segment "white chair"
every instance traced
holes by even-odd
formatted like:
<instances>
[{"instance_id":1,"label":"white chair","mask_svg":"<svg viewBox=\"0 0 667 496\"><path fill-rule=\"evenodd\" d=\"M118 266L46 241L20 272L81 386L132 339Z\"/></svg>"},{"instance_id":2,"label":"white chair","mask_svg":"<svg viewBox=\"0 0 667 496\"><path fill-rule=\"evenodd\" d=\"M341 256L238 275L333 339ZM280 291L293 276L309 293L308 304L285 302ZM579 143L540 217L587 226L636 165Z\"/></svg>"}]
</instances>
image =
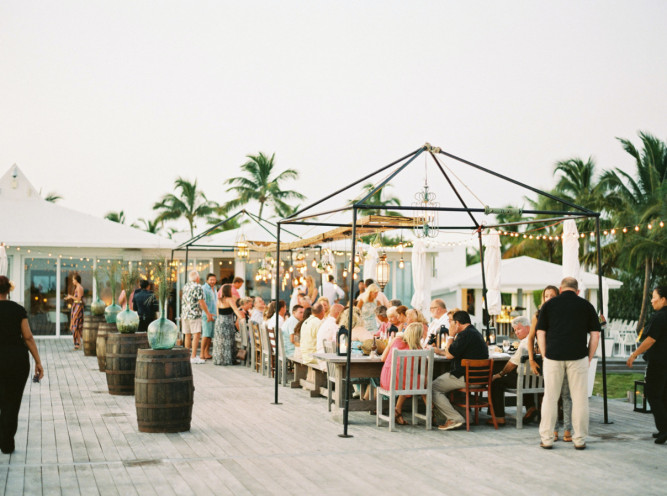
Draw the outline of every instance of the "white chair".
<instances>
[{"instance_id":1,"label":"white chair","mask_svg":"<svg viewBox=\"0 0 667 496\"><path fill-rule=\"evenodd\" d=\"M335 382L335 366L331 363L327 361L327 377L328 375L327 384L327 403L328 411L331 412L331 405L333 402L333 393ZM325 353L335 353L335 350L333 342L324 339L323 344Z\"/></svg>"},{"instance_id":2,"label":"white chair","mask_svg":"<svg viewBox=\"0 0 667 496\"><path fill-rule=\"evenodd\" d=\"M623 337L623 355L626 356L630 355L637 347L637 334L635 330L631 331L626 331ZM626 348L630 350L629 353L626 350Z\"/></svg>"},{"instance_id":3,"label":"white chair","mask_svg":"<svg viewBox=\"0 0 667 496\"><path fill-rule=\"evenodd\" d=\"M516 429L522 429L523 417L523 394L535 394L535 405L539 405L537 398L537 393L544 393L544 380L542 376L533 374L528 361L528 356L522 356L520 365L517 369L517 384L516 388L507 388L505 392L516 395Z\"/></svg>"},{"instance_id":4,"label":"white chair","mask_svg":"<svg viewBox=\"0 0 667 496\"><path fill-rule=\"evenodd\" d=\"M278 334L279 334L280 343L278 351L278 361L277 370L279 374L279 379L283 387L287 386L287 364L288 358L285 352L285 339L284 335L281 330Z\"/></svg>"},{"instance_id":5,"label":"white chair","mask_svg":"<svg viewBox=\"0 0 667 496\"><path fill-rule=\"evenodd\" d=\"M261 325L260 329L262 333L262 358L261 362L262 366L262 375L266 375L269 377L273 377L275 362L275 334L273 329L267 329L265 325Z\"/></svg>"},{"instance_id":6,"label":"white chair","mask_svg":"<svg viewBox=\"0 0 667 496\"><path fill-rule=\"evenodd\" d=\"M239 348L246 350L246 358L243 363L247 366L249 363L249 352L250 354L248 343L249 345L248 334L248 328L246 320L240 320L239 325L239 338L238 342L239 344Z\"/></svg>"},{"instance_id":7,"label":"white chair","mask_svg":"<svg viewBox=\"0 0 667 496\"><path fill-rule=\"evenodd\" d=\"M412 424L414 425L418 419L424 420L428 431L432 428L432 398L431 387L434 364L434 353L432 349L426 350L400 350L394 349L391 358L391 371L390 388L387 390L380 387L377 388L377 410L376 425L380 427L380 420L389 422L389 432L393 431L395 423L395 413L396 397L412 395ZM417 413L419 396L426 396L426 409L424 415ZM382 415L382 401L385 396L389 398L389 416Z\"/></svg>"}]
</instances>

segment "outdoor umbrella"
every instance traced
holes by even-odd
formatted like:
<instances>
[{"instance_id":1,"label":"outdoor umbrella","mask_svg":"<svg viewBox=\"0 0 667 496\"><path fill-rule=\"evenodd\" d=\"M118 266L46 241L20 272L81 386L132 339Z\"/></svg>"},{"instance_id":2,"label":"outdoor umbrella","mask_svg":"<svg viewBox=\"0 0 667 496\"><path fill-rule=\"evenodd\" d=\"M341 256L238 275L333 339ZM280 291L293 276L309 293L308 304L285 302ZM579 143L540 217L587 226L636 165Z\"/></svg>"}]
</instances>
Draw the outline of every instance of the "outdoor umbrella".
<instances>
[{"instance_id":1,"label":"outdoor umbrella","mask_svg":"<svg viewBox=\"0 0 667 496\"><path fill-rule=\"evenodd\" d=\"M417 239L414 243L412 253L412 272L414 292L411 302L412 307L421 311L427 318L429 314L430 298L430 275L427 264L426 255L426 249L425 242L421 239Z\"/></svg>"},{"instance_id":2,"label":"outdoor umbrella","mask_svg":"<svg viewBox=\"0 0 667 496\"><path fill-rule=\"evenodd\" d=\"M3 275L8 276L7 272L8 270L8 260L5 247L4 245L0 245L0 275Z\"/></svg>"},{"instance_id":3,"label":"outdoor umbrella","mask_svg":"<svg viewBox=\"0 0 667 496\"><path fill-rule=\"evenodd\" d=\"M491 229L489 233L485 238L486 242L486 246L484 254L484 268L486 276L487 290L486 296L489 315L500 315L501 309L500 276L501 258L500 241L498 233L495 229Z\"/></svg>"},{"instance_id":4,"label":"outdoor umbrella","mask_svg":"<svg viewBox=\"0 0 667 496\"><path fill-rule=\"evenodd\" d=\"M574 277L578 282L580 294L583 294L584 289L579 260L579 234L574 220L569 219L564 222L562 241L563 246L562 267L562 277Z\"/></svg>"},{"instance_id":5,"label":"outdoor umbrella","mask_svg":"<svg viewBox=\"0 0 667 496\"><path fill-rule=\"evenodd\" d=\"M377 282L377 264L379 256L377 250L373 246L369 246L365 257L363 269L363 280L372 279Z\"/></svg>"}]
</instances>

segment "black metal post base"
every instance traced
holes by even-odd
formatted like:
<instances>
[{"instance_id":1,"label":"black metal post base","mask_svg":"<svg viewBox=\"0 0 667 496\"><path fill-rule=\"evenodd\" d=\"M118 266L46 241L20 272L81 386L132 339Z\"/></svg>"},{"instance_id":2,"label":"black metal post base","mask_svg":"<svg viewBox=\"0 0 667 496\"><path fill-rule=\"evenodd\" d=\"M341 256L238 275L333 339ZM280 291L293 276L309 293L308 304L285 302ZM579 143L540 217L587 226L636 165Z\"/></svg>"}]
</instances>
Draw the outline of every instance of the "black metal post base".
<instances>
[{"instance_id":1,"label":"black metal post base","mask_svg":"<svg viewBox=\"0 0 667 496\"><path fill-rule=\"evenodd\" d=\"M338 437L345 438L351 438L355 436L348 434L347 434L339 434Z\"/></svg>"}]
</instances>

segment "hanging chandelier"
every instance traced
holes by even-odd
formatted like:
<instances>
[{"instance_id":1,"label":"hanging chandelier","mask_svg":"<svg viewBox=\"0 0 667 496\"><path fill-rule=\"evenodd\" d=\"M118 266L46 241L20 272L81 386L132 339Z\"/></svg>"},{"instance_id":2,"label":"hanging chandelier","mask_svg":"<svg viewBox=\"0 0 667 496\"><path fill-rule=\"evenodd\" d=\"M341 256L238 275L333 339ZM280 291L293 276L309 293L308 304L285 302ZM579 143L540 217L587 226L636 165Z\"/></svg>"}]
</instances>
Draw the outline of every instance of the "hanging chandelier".
<instances>
[{"instance_id":1,"label":"hanging chandelier","mask_svg":"<svg viewBox=\"0 0 667 496\"><path fill-rule=\"evenodd\" d=\"M247 260L249 257L249 246L247 240L242 232L236 241L234 250L236 258L240 260Z\"/></svg>"},{"instance_id":2,"label":"hanging chandelier","mask_svg":"<svg viewBox=\"0 0 667 496\"><path fill-rule=\"evenodd\" d=\"M415 193L415 201L411 205L418 208L415 212L413 224L413 232L416 237L421 238L434 238L438 236L439 230L438 211L433 209L439 208L440 204L436 200L436 195L429 190L426 168L427 164L425 155L425 164L424 183L423 190Z\"/></svg>"}]
</instances>

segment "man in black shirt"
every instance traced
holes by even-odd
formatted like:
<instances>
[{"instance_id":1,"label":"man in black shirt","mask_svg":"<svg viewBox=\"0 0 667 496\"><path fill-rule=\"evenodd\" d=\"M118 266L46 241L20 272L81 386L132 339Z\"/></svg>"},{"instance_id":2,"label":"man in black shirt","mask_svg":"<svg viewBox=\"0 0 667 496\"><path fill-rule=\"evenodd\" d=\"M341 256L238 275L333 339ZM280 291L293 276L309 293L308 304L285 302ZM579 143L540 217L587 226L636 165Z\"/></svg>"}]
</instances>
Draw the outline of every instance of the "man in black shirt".
<instances>
[{"instance_id":1,"label":"man in black shirt","mask_svg":"<svg viewBox=\"0 0 667 496\"><path fill-rule=\"evenodd\" d=\"M434 352L452 360L450 372L443 374L433 381L433 401L435 408L448 419L445 424L438 426L439 430L449 430L458 428L464 423L464 419L461 415L451 404L446 394L451 391L465 387L465 370L460 361L464 359L488 359L488 347L483 338L481 333L471 325L470 317L466 311L458 311L453 314L450 324L449 335L445 350L433 348Z\"/></svg>"},{"instance_id":2,"label":"man in black shirt","mask_svg":"<svg viewBox=\"0 0 667 496\"><path fill-rule=\"evenodd\" d=\"M140 320L138 332L146 332L149 324L154 320L159 307L157 299L152 292L148 290L150 283L148 280L141 279L140 284L140 289L134 293L133 304L134 310L138 313Z\"/></svg>"},{"instance_id":3,"label":"man in black shirt","mask_svg":"<svg viewBox=\"0 0 667 496\"><path fill-rule=\"evenodd\" d=\"M554 440L554 429L557 419L557 406L561 391L564 376L567 376L572 402L572 424L574 432L573 441L576 449L586 449L585 440L588 433L589 422L588 401L588 369L598 345L600 334L600 324L594 307L586 299L578 297L578 283L575 278L567 277L561 281L560 295L549 300L542 306L537 324L537 338L540 351L543 357L543 370L545 390L541 413L542 417L540 425L541 447L551 450Z\"/></svg>"}]
</instances>

